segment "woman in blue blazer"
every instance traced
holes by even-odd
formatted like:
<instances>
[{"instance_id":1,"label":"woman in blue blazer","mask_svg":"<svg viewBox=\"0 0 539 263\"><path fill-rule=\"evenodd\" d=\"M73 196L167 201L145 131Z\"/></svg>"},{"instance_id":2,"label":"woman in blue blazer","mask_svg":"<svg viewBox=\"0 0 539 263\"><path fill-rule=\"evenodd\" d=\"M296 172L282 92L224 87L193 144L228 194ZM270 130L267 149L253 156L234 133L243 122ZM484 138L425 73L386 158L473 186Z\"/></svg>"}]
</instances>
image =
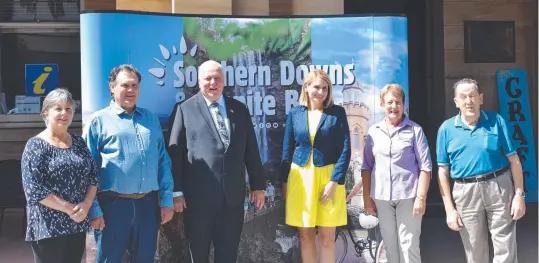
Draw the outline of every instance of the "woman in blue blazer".
<instances>
[{"instance_id":1,"label":"woman in blue blazer","mask_svg":"<svg viewBox=\"0 0 539 263\"><path fill-rule=\"evenodd\" d=\"M321 70L314 70L307 75L302 88L298 106L294 107L288 114L285 129L281 167L281 182L283 182L283 196L286 200L286 224L297 227L300 234L300 246L302 258L302 262L317 262L317 254L315 240L316 234L315 227L318 227L318 232L320 252L320 262L335 262L335 227L347 224L346 193L344 183L351 156L350 141L350 133L346 115L344 108L333 104L331 82L327 74Z\"/></svg>"}]
</instances>

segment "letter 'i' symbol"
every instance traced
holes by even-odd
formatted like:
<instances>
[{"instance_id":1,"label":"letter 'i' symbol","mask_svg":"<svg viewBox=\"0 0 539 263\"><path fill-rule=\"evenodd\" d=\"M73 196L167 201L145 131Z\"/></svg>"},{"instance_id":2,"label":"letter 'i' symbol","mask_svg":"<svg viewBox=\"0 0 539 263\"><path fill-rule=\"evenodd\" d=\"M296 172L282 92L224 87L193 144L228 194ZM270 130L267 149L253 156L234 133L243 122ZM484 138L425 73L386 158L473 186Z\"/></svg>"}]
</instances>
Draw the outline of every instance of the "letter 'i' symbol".
<instances>
[{"instance_id":1,"label":"letter 'i' symbol","mask_svg":"<svg viewBox=\"0 0 539 263\"><path fill-rule=\"evenodd\" d=\"M44 72L37 78L31 83L35 85L34 86L33 90L35 94L42 94L46 91L42 88L43 84L50 74L51 70L52 72L52 67L45 67L44 70Z\"/></svg>"}]
</instances>

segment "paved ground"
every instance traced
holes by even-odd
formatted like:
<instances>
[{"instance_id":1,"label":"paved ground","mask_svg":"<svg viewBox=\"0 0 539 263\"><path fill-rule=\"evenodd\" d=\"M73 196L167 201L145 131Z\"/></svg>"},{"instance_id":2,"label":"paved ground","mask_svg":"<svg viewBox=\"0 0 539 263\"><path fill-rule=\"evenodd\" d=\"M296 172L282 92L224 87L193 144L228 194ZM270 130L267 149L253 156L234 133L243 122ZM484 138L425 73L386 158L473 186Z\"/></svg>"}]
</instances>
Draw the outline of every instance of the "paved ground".
<instances>
[{"instance_id":1,"label":"paved ground","mask_svg":"<svg viewBox=\"0 0 539 263\"><path fill-rule=\"evenodd\" d=\"M437 217L428 217L423 220L422 228L421 249L423 258L423 262L430 263L444 263L465 262L465 256L459 233L453 231L446 227L445 218ZM527 215L517 223L517 236L519 263L538 263L538 213L537 204L528 204L527 211Z\"/></svg>"},{"instance_id":2,"label":"paved ground","mask_svg":"<svg viewBox=\"0 0 539 263\"><path fill-rule=\"evenodd\" d=\"M459 234L448 229L445 225L445 218L438 216L427 216L423 222L423 228L421 242L421 246L423 262L430 263L444 263L465 262L465 258ZM0 263L29 263L33 262L32 253L28 245L24 242L21 229L22 210L15 210L6 210L6 217L2 225L3 232L0 235ZM517 228L519 263L538 263L538 215L537 204L528 204L528 214L518 223ZM358 258L350 261L349 263L361 263L366 261Z\"/></svg>"}]
</instances>

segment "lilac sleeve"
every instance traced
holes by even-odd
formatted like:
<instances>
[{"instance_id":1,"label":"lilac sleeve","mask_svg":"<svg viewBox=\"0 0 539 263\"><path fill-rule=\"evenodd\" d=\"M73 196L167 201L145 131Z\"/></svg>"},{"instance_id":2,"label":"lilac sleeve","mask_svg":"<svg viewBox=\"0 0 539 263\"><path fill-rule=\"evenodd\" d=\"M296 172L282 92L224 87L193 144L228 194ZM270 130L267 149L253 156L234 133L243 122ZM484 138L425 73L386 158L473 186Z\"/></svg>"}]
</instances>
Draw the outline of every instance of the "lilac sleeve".
<instances>
[{"instance_id":1,"label":"lilac sleeve","mask_svg":"<svg viewBox=\"0 0 539 263\"><path fill-rule=\"evenodd\" d=\"M432 171L432 164L431 160L430 151L427 139L421 127L418 126L414 128L415 144L415 152L416 160L420 170L428 172Z\"/></svg>"},{"instance_id":2,"label":"lilac sleeve","mask_svg":"<svg viewBox=\"0 0 539 263\"><path fill-rule=\"evenodd\" d=\"M365 145L363 155L363 161L361 166L361 170L366 170L370 172L372 172L375 161L373 151L373 140L370 134L371 133L367 133L365 141Z\"/></svg>"}]
</instances>

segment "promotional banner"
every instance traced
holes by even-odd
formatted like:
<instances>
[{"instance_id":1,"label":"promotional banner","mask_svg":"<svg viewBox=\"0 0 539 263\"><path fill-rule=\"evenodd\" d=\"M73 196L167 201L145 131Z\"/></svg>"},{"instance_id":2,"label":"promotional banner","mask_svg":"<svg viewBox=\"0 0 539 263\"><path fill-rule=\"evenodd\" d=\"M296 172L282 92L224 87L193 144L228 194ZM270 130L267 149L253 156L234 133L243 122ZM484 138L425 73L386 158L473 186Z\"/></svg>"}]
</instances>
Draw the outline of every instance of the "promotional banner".
<instances>
[{"instance_id":1,"label":"promotional banner","mask_svg":"<svg viewBox=\"0 0 539 263\"><path fill-rule=\"evenodd\" d=\"M497 77L499 102L501 115L506 120L509 133L512 139L513 144L518 154L522 164L525 187L527 192L526 199L527 202L537 202L538 195L537 188L537 169L535 145L532 126L533 124L530 105L527 74L525 70L517 69L509 70L497 70Z\"/></svg>"},{"instance_id":2,"label":"promotional banner","mask_svg":"<svg viewBox=\"0 0 539 263\"><path fill-rule=\"evenodd\" d=\"M246 104L251 114L262 161L266 172L268 186L276 189L263 210L256 210L250 205L245 206L245 222L239 252L238 262L299 262L298 231L284 224L284 205L280 197L279 167L286 114L297 104L304 77L313 69L322 69L328 73L334 86L333 93L335 103L345 108L350 128L352 155L351 163L346 182L348 192L359 179L358 166L361 162L365 135L370 125L385 118L379 97L380 90L385 84L398 83L404 88L408 105L408 82L407 21L405 17L395 16L269 18L206 17L131 13L86 13L81 16L82 96L83 123L93 112L108 106L111 100L107 77L114 66L127 63L134 65L142 75L138 106L146 108L158 115L166 135L170 116L176 103L189 98L198 92L197 73L199 64L211 59L221 63L225 76L225 94ZM357 218L361 204L360 192L349 204L349 228L343 227L336 242L338 262L357 262L359 256L368 258L369 250L354 244L366 236L366 232L358 227ZM159 262L189 262L180 214L173 221L160 231Z\"/></svg>"}]
</instances>

